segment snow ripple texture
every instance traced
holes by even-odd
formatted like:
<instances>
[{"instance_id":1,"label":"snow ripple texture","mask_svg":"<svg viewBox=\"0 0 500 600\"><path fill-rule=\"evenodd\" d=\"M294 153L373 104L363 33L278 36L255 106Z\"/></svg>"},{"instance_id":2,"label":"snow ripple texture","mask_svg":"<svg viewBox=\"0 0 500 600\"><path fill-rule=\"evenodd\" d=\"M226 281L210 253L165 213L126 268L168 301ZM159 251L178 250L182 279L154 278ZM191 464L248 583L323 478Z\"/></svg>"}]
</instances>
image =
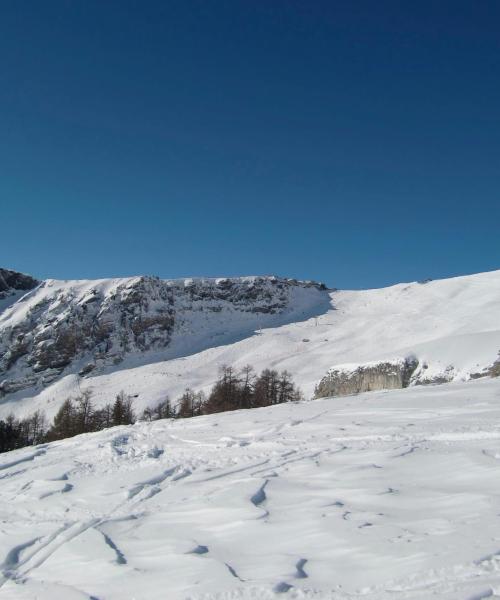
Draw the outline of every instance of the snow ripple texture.
<instances>
[{"instance_id":1,"label":"snow ripple texture","mask_svg":"<svg viewBox=\"0 0 500 600\"><path fill-rule=\"evenodd\" d=\"M475 600L500 596L500 379L485 379L469 382L380 392L181 420L141 423L0 455L0 597L4 600L166 600L330 599Z\"/></svg>"}]
</instances>

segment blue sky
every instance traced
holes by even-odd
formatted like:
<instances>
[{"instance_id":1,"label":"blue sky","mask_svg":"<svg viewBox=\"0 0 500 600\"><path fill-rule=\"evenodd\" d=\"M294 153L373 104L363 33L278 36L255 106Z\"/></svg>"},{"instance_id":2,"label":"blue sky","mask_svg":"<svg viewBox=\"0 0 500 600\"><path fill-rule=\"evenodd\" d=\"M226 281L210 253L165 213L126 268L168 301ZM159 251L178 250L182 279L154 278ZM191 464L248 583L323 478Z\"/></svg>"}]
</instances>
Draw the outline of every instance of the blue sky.
<instances>
[{"instance_id":1,"label":"blue sky","mask_svg":"<svg viewBox=\"0 0 500 600\"><path fill-rule=\"evenodd\" d=\"M44 277L73 278L152 274L164 277L268 274L318 279L342 288L378 287L401 281L441 277L500 268L500 4L497 0L421 2L235 0L221 1L8 1L0 6L0 265Z\"/></svg>"}]
</instances>

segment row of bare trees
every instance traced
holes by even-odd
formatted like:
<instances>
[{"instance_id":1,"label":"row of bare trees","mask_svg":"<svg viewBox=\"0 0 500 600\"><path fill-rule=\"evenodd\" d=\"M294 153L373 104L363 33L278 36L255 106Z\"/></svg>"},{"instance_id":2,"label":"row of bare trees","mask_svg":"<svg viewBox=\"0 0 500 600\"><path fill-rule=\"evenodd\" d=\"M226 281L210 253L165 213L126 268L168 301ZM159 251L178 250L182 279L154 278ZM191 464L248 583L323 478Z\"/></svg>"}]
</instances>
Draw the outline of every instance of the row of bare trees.
<instances>
[{"instance_id":1,"label":"row of bare trees","mask_svg":"<svg viewBox=\"0 0 500 600\"><path fill-rule=\"evenodd\" d=\"M113 404L106 404L102 409L96 409L93 403L91 390L85 390L75 397L66 399L57 413L50 428L43 412L39 410L28 417L23 419L16 419L12 414L4 420L0 420L0 452L4 452L27 446L36 445L44 442L67 438L83 433L96 431L117 425L132 424L137 419L132 404L132 398L121 392L117 396Z\"/></svg>"},{"instance_id":2,"label":"row of bare trees","mask_svg":"<svg viewBox=\"0 0 500 600\"><path fill-rule=\"evenodd\" d=\"M113 404L106 404L102 409L96 409L92 403L92 390L84 390L78 397L66 399L56 415L52 426L47 433L47 440L49 441L71 437L83 433L97 431L117 425L126 425L134 423L136 418L131 397L126 395L123 391L118 394Z\"/></svg>"},{"instance_id":3,"label":"row of bare trees","mask_svg":"<svg viewBox=\"0 0 500 600\"><path fill-rule=\"evenodd\" d=\"M173 405L168 398L152 407L145 408L140 419L150 421L171 418L185 418L228 411L268 406L302 399L302 394L293 382L289 372L266 369L257 375L251 366L247 366L240 370L230 366L222 366L219 376L208 395L187 388L179 400ZM37 411L27 419L17 420L11 415L4 421L0 421L0 452L49 441L72 437L79 434L97 431L114 426L132 424L137 420L133 405L133 399L122 391L117 395L113 404L107 404L99 409L94 406L91 390L84 390L76 397L66 399L57 413L51 426L48 426L43 412Z\"/></svg>"},{"instance_id":4,"label":"row of bare trees","mask_svg":"<svg viewBox=\"0 0 500 600\"><path fill-rule=\"evenodd\" d=\"M0 453L27 446L36 445L43 442L45 438L47 430L47 422L43 411L37 411L28 417L23 419L16 419L13 415L9 415L5 420L0 420Z\"/></svg>"},{"instance_id":5,"label":"row of bare trees","mask_svg":"<svg viewBox=\"0 0 500 600\"><path fill-rule=\"evenodd\" d=\"M187 417L235 410L261 407L301 400L303 395L295 385L289 372L285 371L280 372L266 368L258 377L251 366L246 366L239 371L230 366L222 366L218 379L207 398L203 393L195 393L188 388L184 393L179 402L178 416Z\"/></svg>"}]
</instances>

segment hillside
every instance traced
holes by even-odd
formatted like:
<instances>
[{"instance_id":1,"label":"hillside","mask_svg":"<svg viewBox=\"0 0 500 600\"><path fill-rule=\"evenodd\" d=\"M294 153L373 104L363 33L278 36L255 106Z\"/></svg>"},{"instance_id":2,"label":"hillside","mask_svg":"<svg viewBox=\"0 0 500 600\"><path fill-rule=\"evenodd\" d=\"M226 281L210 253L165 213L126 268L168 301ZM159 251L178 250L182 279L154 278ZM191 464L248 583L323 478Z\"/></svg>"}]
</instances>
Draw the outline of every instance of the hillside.
<instances>
[{"instance_id":1,"label":"hillside","mask_svg":"<svg viewBox=\"0 0 500 600\"><path fill-rule=\"evenodd\" d=\"M317 384L332 366L414 356L419 365L411 384L439 381L459 381L483 374L496 360L500 347L500 271L494 272L423 283L398 284L389 288L359 291L330 291L320 284L270 277L205 280L163 280L147 277L92 281L45 281L0 313L0 346L2 350L0 417L12 412L21 416L43 407L50 418L65 397L92 387L97 405L110 401L121 390L134 396L139 410L164 398L167 393L176 399L186 386L208 390L223 363L241 367L249 363L259 370L268 367L288 369L309 398Z\"/></svg>"},{"instance_id":2,"label":"hillside","mask_svg":"<svg viewBox=\"0 0 500 600\"><path fill-rule=\"evenodd\" d=\"M280 598L322 600L430 600L476 600L500 596L500 520L498 515L500 439L500 382L499 378L365 394L354 397L329 399L180 420L139 423L0 455L0 595L3 600L247 600Z\"/></svg>"}]
</instances>

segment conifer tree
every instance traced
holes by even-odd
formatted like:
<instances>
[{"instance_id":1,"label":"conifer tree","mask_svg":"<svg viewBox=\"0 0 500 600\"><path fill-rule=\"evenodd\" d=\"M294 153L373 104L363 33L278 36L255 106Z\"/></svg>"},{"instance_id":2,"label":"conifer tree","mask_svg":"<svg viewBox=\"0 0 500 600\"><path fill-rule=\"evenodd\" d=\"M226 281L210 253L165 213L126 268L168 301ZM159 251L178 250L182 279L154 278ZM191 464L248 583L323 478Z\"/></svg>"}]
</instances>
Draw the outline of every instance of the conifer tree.
<instances>
[{"instance_id":1,"label":"conifer tree","mask_svg":"<svg viewBox=\"0 0 500 600\"><path fill-rule=\"evenodd\" d=\"M54 418L53 424L49 432L49 439L55 440L73 436L75 433L75 428L74 424L75 420L75 410L71 398L67 398L64 402Z\"/></svg>"},{"instance_id":2,"label":"conifer tree","mask_svg":"<svg viewBox=\"0 0 500 600\"><path fill-rule=\"evenodd\" d=\"M132 399L122 391L116 396L112 411L112 419L113 425L123 425L132 424L135 420L135 416L132 405Z\"/></svg>"}]
</instances>

